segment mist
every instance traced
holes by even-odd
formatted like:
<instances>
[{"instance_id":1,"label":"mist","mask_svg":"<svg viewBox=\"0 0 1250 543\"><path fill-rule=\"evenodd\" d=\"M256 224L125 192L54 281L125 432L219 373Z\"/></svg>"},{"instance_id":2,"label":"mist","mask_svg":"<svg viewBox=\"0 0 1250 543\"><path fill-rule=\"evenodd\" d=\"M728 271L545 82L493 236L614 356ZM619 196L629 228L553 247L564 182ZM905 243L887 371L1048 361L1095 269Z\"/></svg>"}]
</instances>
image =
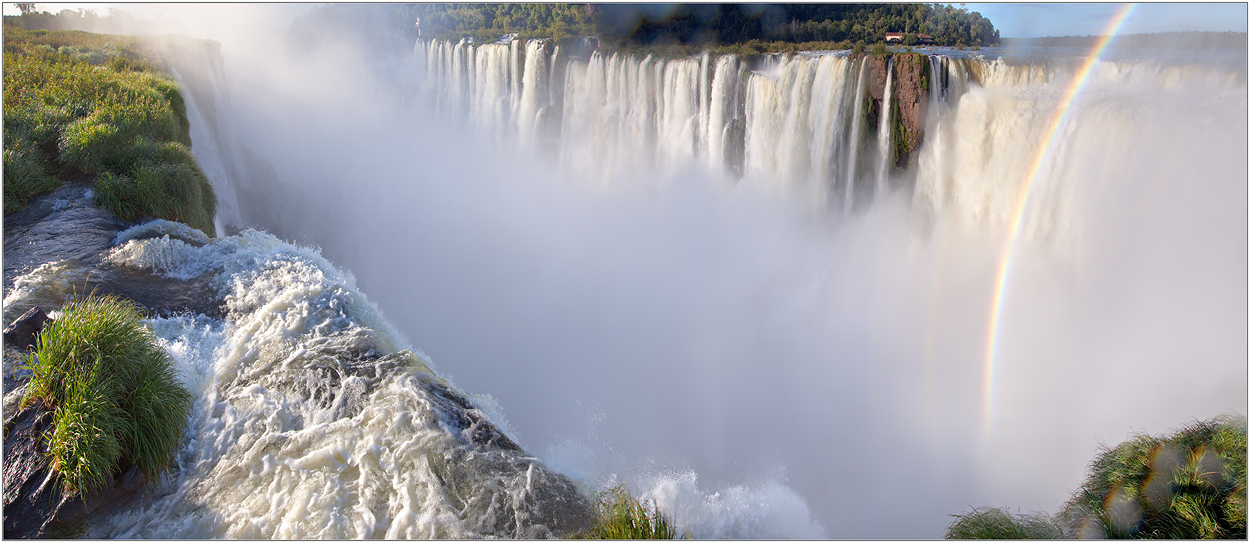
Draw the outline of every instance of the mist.
<instances>
[{"instance_id":1,"label":"mist","mask_svg":"<svg viewBox=\"0 0 1250 543\"><path fill-rule=\"evenodd\" d=\"M1014 272L1004 305L991 414L985 413L985 358L993 291L1007 231L993 186L1036 146L993 142L976 177L986 198L977 201L963 176L918 177L916 192L896 191L849 215L816 208L761 174L734 181L693 163L630 173L566 169L530 142L492 140L456 112L432 110L421 96L421 63L405 50L381 53L345 35L292 45L281 32L229 32L200 18L196 34L221 41L229 101L216 106L240 144L272 164L276 179L263 201L243 202L233 228L254 227L312 246L346 270L412 346L430 356L438 373L469 393L493 397L499 423L519 444L555 469L585 482L622 481L674 514L680 527L702 536L880 538L938 538L952 515L991 504L1054 513L1080 483L1101 442L1112 446L1136 431L1158 432L1246 407L1247 253L1245 80L1210 91L1200 85L1160 86L1125 76L1090 90L1077 107L1027 235L1016 247ZM962 169L970 131L998 129L992 115L1028 102L1003 90L976 89L966 98L983 104L984 118L963 115L934 132L919 161ZM1051 96L1043 92L1036 108L1016 120L1037 125L1049 120ZM233 7L212 6L223 22L250 17Z\"/></svg>"}]
</instances>

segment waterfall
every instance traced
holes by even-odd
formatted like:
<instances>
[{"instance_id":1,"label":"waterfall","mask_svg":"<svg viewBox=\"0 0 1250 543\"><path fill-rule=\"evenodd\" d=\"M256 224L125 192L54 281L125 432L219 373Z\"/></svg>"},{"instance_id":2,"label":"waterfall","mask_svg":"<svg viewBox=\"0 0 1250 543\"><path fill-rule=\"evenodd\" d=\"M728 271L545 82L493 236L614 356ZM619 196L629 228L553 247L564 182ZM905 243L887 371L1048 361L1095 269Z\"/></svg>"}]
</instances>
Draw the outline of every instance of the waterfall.
<instances>
[{"instance_id":1,"label":"waterfall","mask_svg":"<svg viewBox=\"0 0 1250 543\"><path fill-rule=\"evenodd\" d=\"M747 171L756 177L776 183L814 205L824 206L834 185L842 160L844 119L852 114L845 99L850 63L844 56L798 56L775 59L775 65L752 75L747 82L745 139Z\"/></svg>"},{"instance_id":2,"label":"waterfall","mask_svg":"<svg viewBox=\"0 0 1250 543\"><path fill-rule=\"evenodd\" d=\"M854 189L856 182L855 174L859 161L858 153L862 143L862 136L861 127L864 107L863 106L864 101L865 77L868 58L864 57L861 61L856 85L855 98L852 104L852 121L850 133L850 152L847 164L847 171L843 204L843 212L850 212L853 203Z\"/></svg>"},{"instance_id":3,"label":"waterfall","mask_svg":"<svg viewBox=\"0 0 1250 543\"><path fill-rule=\"evenodd\" d=\"M518 40L509 45L433 42L418 51L428 57L425 93L442 109L461 111L493 141L506 129L520 145L552 145L561 165L606 181L613 177L629 178L645 171L668 171L690 164L704 164L714 172L748 176L795 194L820 207L837 191L839 203L849 209L854 194L862 135L862 114L853 104L861 103L866 85L864 61L853 74L850 58L839 54L809 54L771 57L752 70L734 55L702 54L696 57L671 59L594 51L581 61L561 55L536 39L524 44L524 54L517 54ZM475 89L475 98L464 105L455 97L466 85ZM473 70L463 67L462 56L478 58ZM545 139L536 138L539 126ZM500 68L510 62L512 71Z\"/></svg>"},{"instance_id":4,"label":"waterfall","mask_svg":"<svg viewBox=\"0 0 1250 543\"><path fill-rule=\"evenodd\" d=\"M881 197L886 191L887 176L891 156L892 104L891 100L893 85L893 57L887 61L886 68L887 72L883 99L881 103L878 120L877 144L879 156L874 197Z\"/></svg>"},{"instance_id":5,"label":"waterfall","mask_svg":"<svg viewBox=\"0 0 1250 543\"><path fill-rule=\"evenodd\" d=\"M704 121L707 164L713 171L722 172L727 168L727 162L733 153L732 147L741 147L739 143L733 141L726 132L734 120L739 118L739 63L737 58L727 54L716 59L709 91L709 108Z\"/></svg>"},{"instance_id":6,"label":"waterfall","mask_svg":"<svg viewBox=\"0 0 1250 543\"><path fill-rule=\"evenodd\" d=\"M535 128L540 110L548 105L550 94L547 88L549 72L546 65L546 57L543 50L547 42L539 40L530 40L526 45L524 60L524 66L517 118L520 140L530 144L535 138Z\"/></svg>"}]
</instances>

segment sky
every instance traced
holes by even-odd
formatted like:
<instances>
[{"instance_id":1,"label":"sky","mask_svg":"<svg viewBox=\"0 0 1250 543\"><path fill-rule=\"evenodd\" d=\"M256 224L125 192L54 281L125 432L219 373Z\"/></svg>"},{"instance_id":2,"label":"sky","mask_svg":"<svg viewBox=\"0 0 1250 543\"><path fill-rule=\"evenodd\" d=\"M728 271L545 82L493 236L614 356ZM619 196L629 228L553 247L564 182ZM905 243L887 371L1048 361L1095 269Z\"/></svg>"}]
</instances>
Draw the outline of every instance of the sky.
<instances>
[{"instance_id":1,"label":"sky","mask_svg":"<svg viewBox=\"0 0 1250 543\"><path fill-rule=\"evenodd\" d=\"M1101 34L1122 4L1104 3L968 3L966 8L979 12L993 23L1003 37L1083 36ZM1138 5L1123 26L1121 34L1150 33L1174 31L1247 31L1247 5L1243 3L1143 3Z\"/></svg>"},{"instance_id":2,"label":"sky","mask_svg":"<svg viewBox=\"0 0 1250 543\"><path fill-rule=\"evenodd\" d=\"M969 3L960 5L979 12L993 23L1003 37L1028 37L1100 34L1121 4L1105 3ZM1247 5L1243 3L1145 3L1138 6L1124 25L1123 34L1181 31L1247 31ZM105 15L112 6L135 13L146 10L159 11L159 6L131 4L36 3L36 10L56 12L62 9L92 9ZM296 14L311 9L311 4L299 5L285 4L282 11ZM18 13L13 4L5 3L4 14L9 15Z\"/></svg>"}]
</instances>

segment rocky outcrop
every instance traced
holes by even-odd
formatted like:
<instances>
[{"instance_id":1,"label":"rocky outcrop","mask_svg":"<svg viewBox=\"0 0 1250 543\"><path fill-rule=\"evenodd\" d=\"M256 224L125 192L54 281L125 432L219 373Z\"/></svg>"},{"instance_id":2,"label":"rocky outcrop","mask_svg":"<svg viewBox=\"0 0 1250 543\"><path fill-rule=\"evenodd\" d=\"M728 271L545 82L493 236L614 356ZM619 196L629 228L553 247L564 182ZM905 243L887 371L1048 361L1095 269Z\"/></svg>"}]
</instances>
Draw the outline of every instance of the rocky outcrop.
<instances>
[{"instance_id":1,"label":"rocky outcrop","mask_svg":"<svg viewBox=\"0 0 1250 543\"><path fill-rule=\"evenodd\" d=\"M873 55L868 57L866 91L869 100L867 118L869 130L876 131L883 117L884 107L892 107L891 122L893 168L906 168L915 164L914 152L924 140L924 126L929 98L929 58L922 53L895 53L886 55ZM887 79L892 83L891 102L888 106L883 104ZM893 77L889 77L888 68L893 70Z\"/></svg>"},{"instance_id":2,"label":"rocky outcrop","mask_svg":"<svg viewBox=\"0 0 1250 543\"><path fill-rule=\"evenodd\" d=\"M894 54L894 80L895 90L893 94L898 113L894 131L895 167L909 167L915 162L912 152L919 147L924 137L924 127L929 101L929 62L927 56L919 53Z\"/></svg>"},{"instance_id":3,"label":"rocky outcrop","mask_svg":"<svg viewBox=\"0 0 1250 543\"><path fill-rule=\"evenodd\" d=\"M36 344L37 336L48 319L46 312L39 306L35 306L26 312L13 323L3 330L3 337L4 345L18 350L23 351Z\"/></svg>"}]
</instances>

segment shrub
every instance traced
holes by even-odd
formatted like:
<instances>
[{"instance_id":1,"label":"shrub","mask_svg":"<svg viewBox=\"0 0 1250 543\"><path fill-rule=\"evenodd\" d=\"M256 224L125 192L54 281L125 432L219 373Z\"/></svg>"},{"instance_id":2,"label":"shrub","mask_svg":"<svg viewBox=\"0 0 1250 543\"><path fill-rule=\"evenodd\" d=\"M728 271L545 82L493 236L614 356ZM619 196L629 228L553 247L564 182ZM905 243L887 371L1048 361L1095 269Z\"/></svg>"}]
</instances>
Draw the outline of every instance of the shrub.
<instances>
[{"instance_id":1,"label":"shrub","mask_svg":"<svg viewBox=\"0 0 1250 543\"><path fill-rule=\"evenodd\" d=\"M1247 534L1246 515L1246 467L1247 433L1245 417L1224 416L1211 420L1193 423L1167 436L1159 438L1143 434L1136 435L1112 449L1106 449L1090 464L1090 474L1059 516L1069 522L1098 530L1110 537L1202 539L1245 538Z\"/></svg>"},{"instance_id":2,"label":"shrub","mask_svg":"<svg viewBox=\"0 0 1250 543\"><path fill-rule=\"evenodd\" d=\"M586 539L674 539L675 533L669 520L648 502L640 502L632 496L623 484L598 493L594 511L594 520L591 528L577 538Z\"/></svg>"},{"instance_id":3,"label":"shrub","mask_svg":"<svg viewBox=\"0 0 1250 543\"><path fill-rule=\"evenodd\" d=\"M1247 422L1244 416L1225 415L1211 420L1193 423L1161 438L1139 433L1112 449L1105 448L1091 464L1087 479L1053 520L1044 514L1014 515L999 508L975 509L969 515L958 515L945 532L948 539L1015 539L1093 537L1149 539L1245 539L1247 535L1246 515L1247 483Z\"/></svg>"},{"instance_id":4,"label":"shrub","mask_svg":"<svg viewBox=\"0 0 1250 543\"><path fill-rule=\"evenodd\" d=\"M1062 530L1049 516L1043 513L1025 514L1012 514L1007 509L990 507L982 509L973 508L972 512L965 515L952 515L956 518L946 529L945 539L1059 539L1064 537Z\"/></svg>"},{"instance_id":5,"label":"shrub","mask_svg":"<svg viewBox=\"0 0 1250 543\"><path fill-rule=\"evenodd\" d=\"M179 382L169 356L158 346L150 330L142 324L140 310L132 303L113 296L89 296L73 299L63 307L61 316L49 322L40 334L35 352L24 359L33 375L22 405L40 401L53 412L53 427L49 447L53 468L60 477L65 494L86 493L105 487L119 467L136 465L151 484L159 480L171 465L189 413L192 398Z\"/></svg>"}]
</instances>

